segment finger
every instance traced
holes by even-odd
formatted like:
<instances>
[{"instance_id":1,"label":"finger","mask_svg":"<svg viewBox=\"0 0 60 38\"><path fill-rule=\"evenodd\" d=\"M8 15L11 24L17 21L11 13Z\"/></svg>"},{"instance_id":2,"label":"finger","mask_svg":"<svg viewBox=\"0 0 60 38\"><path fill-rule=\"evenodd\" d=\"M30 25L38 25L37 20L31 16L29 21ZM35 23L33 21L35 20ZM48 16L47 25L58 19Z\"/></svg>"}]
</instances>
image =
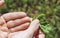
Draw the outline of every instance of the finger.
<instances>
[{"instance_id":1,"label":"finger","mask_svg":"<svg viewBox=\"0 0 60 38\"><path fill-rule=\"evenodd\" d=\"M39 32L39 28L34 34L33 38L36 37L34 38L38 38Z\"/></svg>"},{"instance_id":2,"label":"finger","mask_svg":"<svg viewBox=\"0 0 60 38\"><path fill-rule=\"evenodd\" d=\"M40 28L35 32L35 33L33 38L45 38L45 35Z\"/></svg>"},{"instance_id":3,"label":"finger","mask_svg":"<svg viewBox=\"0 0 60 38\"><path fill-rule=\"evenodd\" d=\"M43 34L39 34L39 38L45 38L45 35Z\"/></svg>"},{"instance_id":4,"label":"finger","mask_svg":"<svg viewBox=\"0 0 60 38\"><path fill-rule=\"evenodd\" d=\"M36 30L37 32L37 30L39 27L39 20L37 19L35 20L31 23L29 28L25 31L29 32L26 34L30 34L33 35Z\"/></svg>"},{"instance_id":5,"label":"finger","mask_svg":"<svg viewBox=\"0 0 60 38\"><path fill-rule=\"evenodd\" d=\"M14 32L24 30L28 28L30 23L26 22L28 23L25 23L16 27L10 29L10 32Z\"/></svg>"},{"instance_id":6,"label":"finger","mask_svg":"<svg viewBox=\"0 0 60 38\"><path fill-rule=\"evenodd\" d=\"M7 27L10 28L20 25L27 22L31 22L31 19L29 17L25 17L21 19L19 19L12 21L7 22Z\"/></svg>"},{"instance_id":7,"label":"finger","mask_svg":"<svg viewBox=\"0 0 60 38\"><path fill-rule=\"evenodd\" d=\"M4 0L0 0L0 7L4 4Z\"/></svg>"},{"instance_id":8,"label":"finger","mask_svg":"<svg viewBox=\"0 0 60 38\"><path fill-rule=\"evenodd\" d=\"M30 25L29 30L33 30L36 31L39 27L39 20L37 19L33 21L32 22Z\"/></svg>"},{"instance_id":9,"label":"finger","mask_svg":"<svg viewBox=\"0 0 60 38\"><path fill-rule=\"evenodd\" d=\"M39 33L38 37L41 38L45 38L45 34L40 30L39 29Z\"/></svg>"},{"instance_id":10,"label":"finger","mask_svg":"<svg viewBox=\"0 0 60 38\"><path fill-rule=\"evenodd\" d=\"M22 12L16 12L12 13L8 13L1 16L6 20L4 21L7 21L15 19L22 18L26 16L26 13Z\"/></svg>"}]
</instances>

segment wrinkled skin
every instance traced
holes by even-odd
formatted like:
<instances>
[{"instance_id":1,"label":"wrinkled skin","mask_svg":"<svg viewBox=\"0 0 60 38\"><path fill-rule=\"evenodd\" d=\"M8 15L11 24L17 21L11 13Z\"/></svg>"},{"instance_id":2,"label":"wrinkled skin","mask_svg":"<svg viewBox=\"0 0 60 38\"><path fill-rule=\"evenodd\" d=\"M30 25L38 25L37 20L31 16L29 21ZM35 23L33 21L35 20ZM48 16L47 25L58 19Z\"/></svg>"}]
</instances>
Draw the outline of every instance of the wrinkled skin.
<instances>
[{"instance_id":1,"label":"wrinkled skin","mask_svg":"<svg viewBox=\"0 0 60 38\"><path fill-rule=\"evenodd\" d=\"M33 38L31 37L35 38L35 36L33 36L39 27L39 20L37 19L33 21L31 21L31 18L27 16L24 12L16 12L12 13L8 13L1 16L0 17L0 38ZM39 32L38 37L40 38L44 38L45 36L40 29ZM0 3L0 9L4 3L4 0L1 0Z\"/></svg>"}]
</instances>

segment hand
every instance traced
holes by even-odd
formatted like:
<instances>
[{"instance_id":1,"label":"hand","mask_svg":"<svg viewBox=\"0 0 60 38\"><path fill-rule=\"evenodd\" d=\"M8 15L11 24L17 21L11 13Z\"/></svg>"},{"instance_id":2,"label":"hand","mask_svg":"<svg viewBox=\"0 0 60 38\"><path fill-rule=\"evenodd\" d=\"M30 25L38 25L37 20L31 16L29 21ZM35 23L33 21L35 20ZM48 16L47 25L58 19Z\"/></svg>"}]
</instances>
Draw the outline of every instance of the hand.
<instances>
[{"instance_id":1,"label":"hand","mask_svg":"<svg viewBox=\"0 0 60 38\"><path fill-rule=\"evenodd\" d=\"M15 32L9 34L8 38L36 38L38 37L36 37L35 36L33 37L34 33L36 32L39 27L39 20L38 19L34 20L30 25L29 28L23 31L19 31ZM39 33L38 38L44 38L45 38L45 36L41 31L40 29L40 35Z\"/></svg>"},{"instance_id":2,"label":"hand","mask_svg":"<svg viewBox=\"0 0 60 38\"><path fill-rule=\"evenodd\" d=\"M31 18L27 17L27 15L23 12L16 12L14 13L9 13L5 14L0 17L0 38L6 38L7 37L9 32L13 32L26 29L29 25L30 21L31 23ZM15 29L16 30L11 30L11 29ZM19 26L22 25L23 24L23 26ZM16 27L15 28L15 26L16 26Z\"/></svg>"},{"instance_id":3,"label":"hand","mask_svg":"<svg viewBox=\"0 0 60 38\"><path fill-rule=\"evenodd\" d=\"M0 6L1 8L4 3L4 0L0 0Z\"/></svg>"},{"instance_id":4,"label":"hand","mask_svg":"<svg viewBox=\"0 0 60 38\"><path fill-rule=\"evenodd\" d=\"M34 33L38 28L39 27L39 21L38 20L33 21L31 24L30 24L31 19L29 17L26 16L26 14L22 12L20 12L19 14L18 13L8 13L8 14L5 14L1 16L1 18L0 18L0 24L2 29L1 30L0 33L1 33L0 36L1 36L1 38L6 38L8 36L8 38L15 38L15 35L16 35L16 37L18 37L18 38L23 38L24 37L24 38L32 38ZM20 31L25 29L28 28L27 30L24 31ZM41 35L41 34L39 35L40 37L44 35ZM28 28L29 25L30 24L30 27ZM24 35L25 33L26 35ZM14 15L14 16L13 16ZM3 18L2 18L3 17ZM6 21L6 22L5 22ZM9 33L10 32L10 33ZM9 35L9 36L8 36ZM21 36L21 37L20 37ZM31 36L31 37L30 37Z\"/></svg>"},{"instance_id":5,"label":"hand","mask_svg":"<svg viewBox=\"0 0 60 38\"><path fill-rule=\"evenodd\" d=\"M37 30L39 27L39 20L35 19L37 20L35 20L30 24L29 28L23 31L19 31L11 33L10 34L8 37L11 38L32 38L34 34ZM21 24L21 26L22 26L22 25Z\"/></svg>"}]
</instances>

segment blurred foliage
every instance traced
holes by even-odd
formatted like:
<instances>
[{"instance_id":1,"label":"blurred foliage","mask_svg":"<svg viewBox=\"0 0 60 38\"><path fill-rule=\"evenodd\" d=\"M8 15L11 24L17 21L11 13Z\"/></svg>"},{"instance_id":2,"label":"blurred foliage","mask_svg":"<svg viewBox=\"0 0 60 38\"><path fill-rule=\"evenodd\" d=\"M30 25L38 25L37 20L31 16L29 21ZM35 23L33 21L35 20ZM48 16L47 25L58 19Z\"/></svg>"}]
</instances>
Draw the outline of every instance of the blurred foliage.
<instances>
[{"instance_id":1,"label":"blurred foliage","mask_svg":"<svg viewBox=\"0 0 60 38\"><path fill-rule=\"evenodd\" d=\"M38 18L36 17L40 15L39 19L40 19L41 26L44 31L46 35L46 38L60 38L60 0L5 0L5 4L4 5L0 10L0 14L2 14L10 12L19 12L17 11L21 12L22 11L27 13L28 15L29 16L35 19L36 18Z\"/></svg>"}]
</instances>

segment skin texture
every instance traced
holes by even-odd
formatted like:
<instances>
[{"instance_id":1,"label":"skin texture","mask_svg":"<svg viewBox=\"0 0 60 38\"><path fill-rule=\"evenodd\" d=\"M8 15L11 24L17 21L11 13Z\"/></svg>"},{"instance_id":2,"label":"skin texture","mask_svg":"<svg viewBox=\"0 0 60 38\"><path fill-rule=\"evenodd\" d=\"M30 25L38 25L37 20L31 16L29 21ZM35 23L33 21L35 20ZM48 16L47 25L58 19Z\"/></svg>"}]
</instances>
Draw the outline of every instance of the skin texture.
<instances>
[{"instance_id":1,"label":"skin texture","mask_svg":"<svg viewBox=\"0 0 60 38\"><path fill-rule=\"evenodd\" d=\"M39 21L38 20L34 20L30 25L28 29L23 31L20 31L12 33L12 36L8 36L11 38L18 38L16 37L21 38L32 38L35 31L39 28L39 23L38 25ZM33 26L34 21L35 23Z\"/></svg>"},{"instance_id":2,"label":"skin texture","mask_svg":"<svg viewBox=\"0 0 60 38\"><path fill-rule=\"evenodd\" d=\"M0 0L0 8L3 6L4 2L4 0Z\"/></svg>"},{"instance_id":3,"label":"skin texture","mask_svg":"<svg viewBox=\"0 0 60 38\"><path fill-rule=\"evenodd\" d=\"M7 14L4 14L2 16L0 16L0 38L37 38L38 37L38 38L45 38L45 36L40 29L39 32L37 30L38 30L39 27L39 20L37 19L33 21L31 21L31 18L26 15L26 13L22 12L7 13ZM4 4L4 0L2 0L0 1L0 8L2 7L3 4ZM38 34L35 34L38 33ZM35 35L37 35L35 36ZM36 32L37 31L37 32ZM36 32L36 33L35 32ZM34 35L34 36L33 35ZM38 35L38 36L37 36ZM37 37L36 36L37 36Z\"/></svg>"},{"instance_id":4,"label":"skin texture","mask_svg":"<svg viewBox=\"0 0 60 38\"><path fill-rule=\"evenodd\" d=\"M31 21L31 18L26 16L26 14L24 12L8 13L8 14L5 14L0 17L0 32L1 34L0 34L2 38L3 38L3 36L6 38L9 32L21 31L21 30L24 30L27 29L28 26L28 27ZM15 15L19 13L20 15L17 15L17 17ZM6 20L7 18L11 20ZM14 15L14 17L11 14L13 14ZM10 17L13 17L13 18ZM21 14L23 14L21 15ZM6 17L8 17L6 18ZM13 19L13 18L15 18ZM11 16L10 16L11 15ZM21 25L21 26L20 26ZM19 27L20 27L20 28ZM12 29L12 30L11 30ZM3 34L3 35L2 34ZM6 36L5 35L6 35Z\"/></svg>"},{"instance_id":5,"label":"skin texture","mask_svg":"<svg viewBox=\"0 0 60 38\"><path fill-rule=\"evenodd\" d=\"M35 36L33 36L35 33L38 30L39 27L39 20L37 19L33 21L31 21L31 18L29 17L23 12L8 13L3 15L0 17L0 38L17 38L18 37L18 38L32 38L33 37L34 38ZM43 33L41 33L41 30L39 31L41 34L40 34L37 36L38 38L42 38L42 37L44 38L45 37ZM15 15L19 13L19 14L22 14L22 15L18 15L17 17ZM14 16L11 15L11 14L13 14ZM8 19L10 19L9 21ZM22 15L24 15L22 16ZM7 18L9 18L7 19ZM10 15L11 15L11 16ZM13 17L13 18L12 18Z\"/></svg>"},{"instance_id":6,"label":"skin texture","mask_svg":"<svg viewBox=\"0 0 60 38\"><path fill-rule=\"evenodd\" d=\"M31 22L31 18L30 17L27 17L27 15L24 12L18 12L18 13L16 12L15 13L7 13L7 14L5 14L0 17L0 36L1 38L7 38L8 37L8 38L17 38L18 37L18 38L32 38L34 34L37 30L39 28L39 20L37 19ZM43 33L42 34L39 34L39 36L38 37L41 37L41 38L44 37L44 34ZM11 15L12 14L14 15L17 14L17 17L15 16L14 17ZM10 14L11 16L9 17ZM19 13L20 15L18 15ZM22 15L21 14L22 13ZM41 32L41 30L40 31ZM7 15L8 15L8 16ZM22 16L23 15L23 16ZM20 17L19 16L20 16ZM12 18L13 17L13 18ZM7 20L6 19L7 19ZM9 19L9 20L8 20Z\"/></svg>"}]
</instances>

